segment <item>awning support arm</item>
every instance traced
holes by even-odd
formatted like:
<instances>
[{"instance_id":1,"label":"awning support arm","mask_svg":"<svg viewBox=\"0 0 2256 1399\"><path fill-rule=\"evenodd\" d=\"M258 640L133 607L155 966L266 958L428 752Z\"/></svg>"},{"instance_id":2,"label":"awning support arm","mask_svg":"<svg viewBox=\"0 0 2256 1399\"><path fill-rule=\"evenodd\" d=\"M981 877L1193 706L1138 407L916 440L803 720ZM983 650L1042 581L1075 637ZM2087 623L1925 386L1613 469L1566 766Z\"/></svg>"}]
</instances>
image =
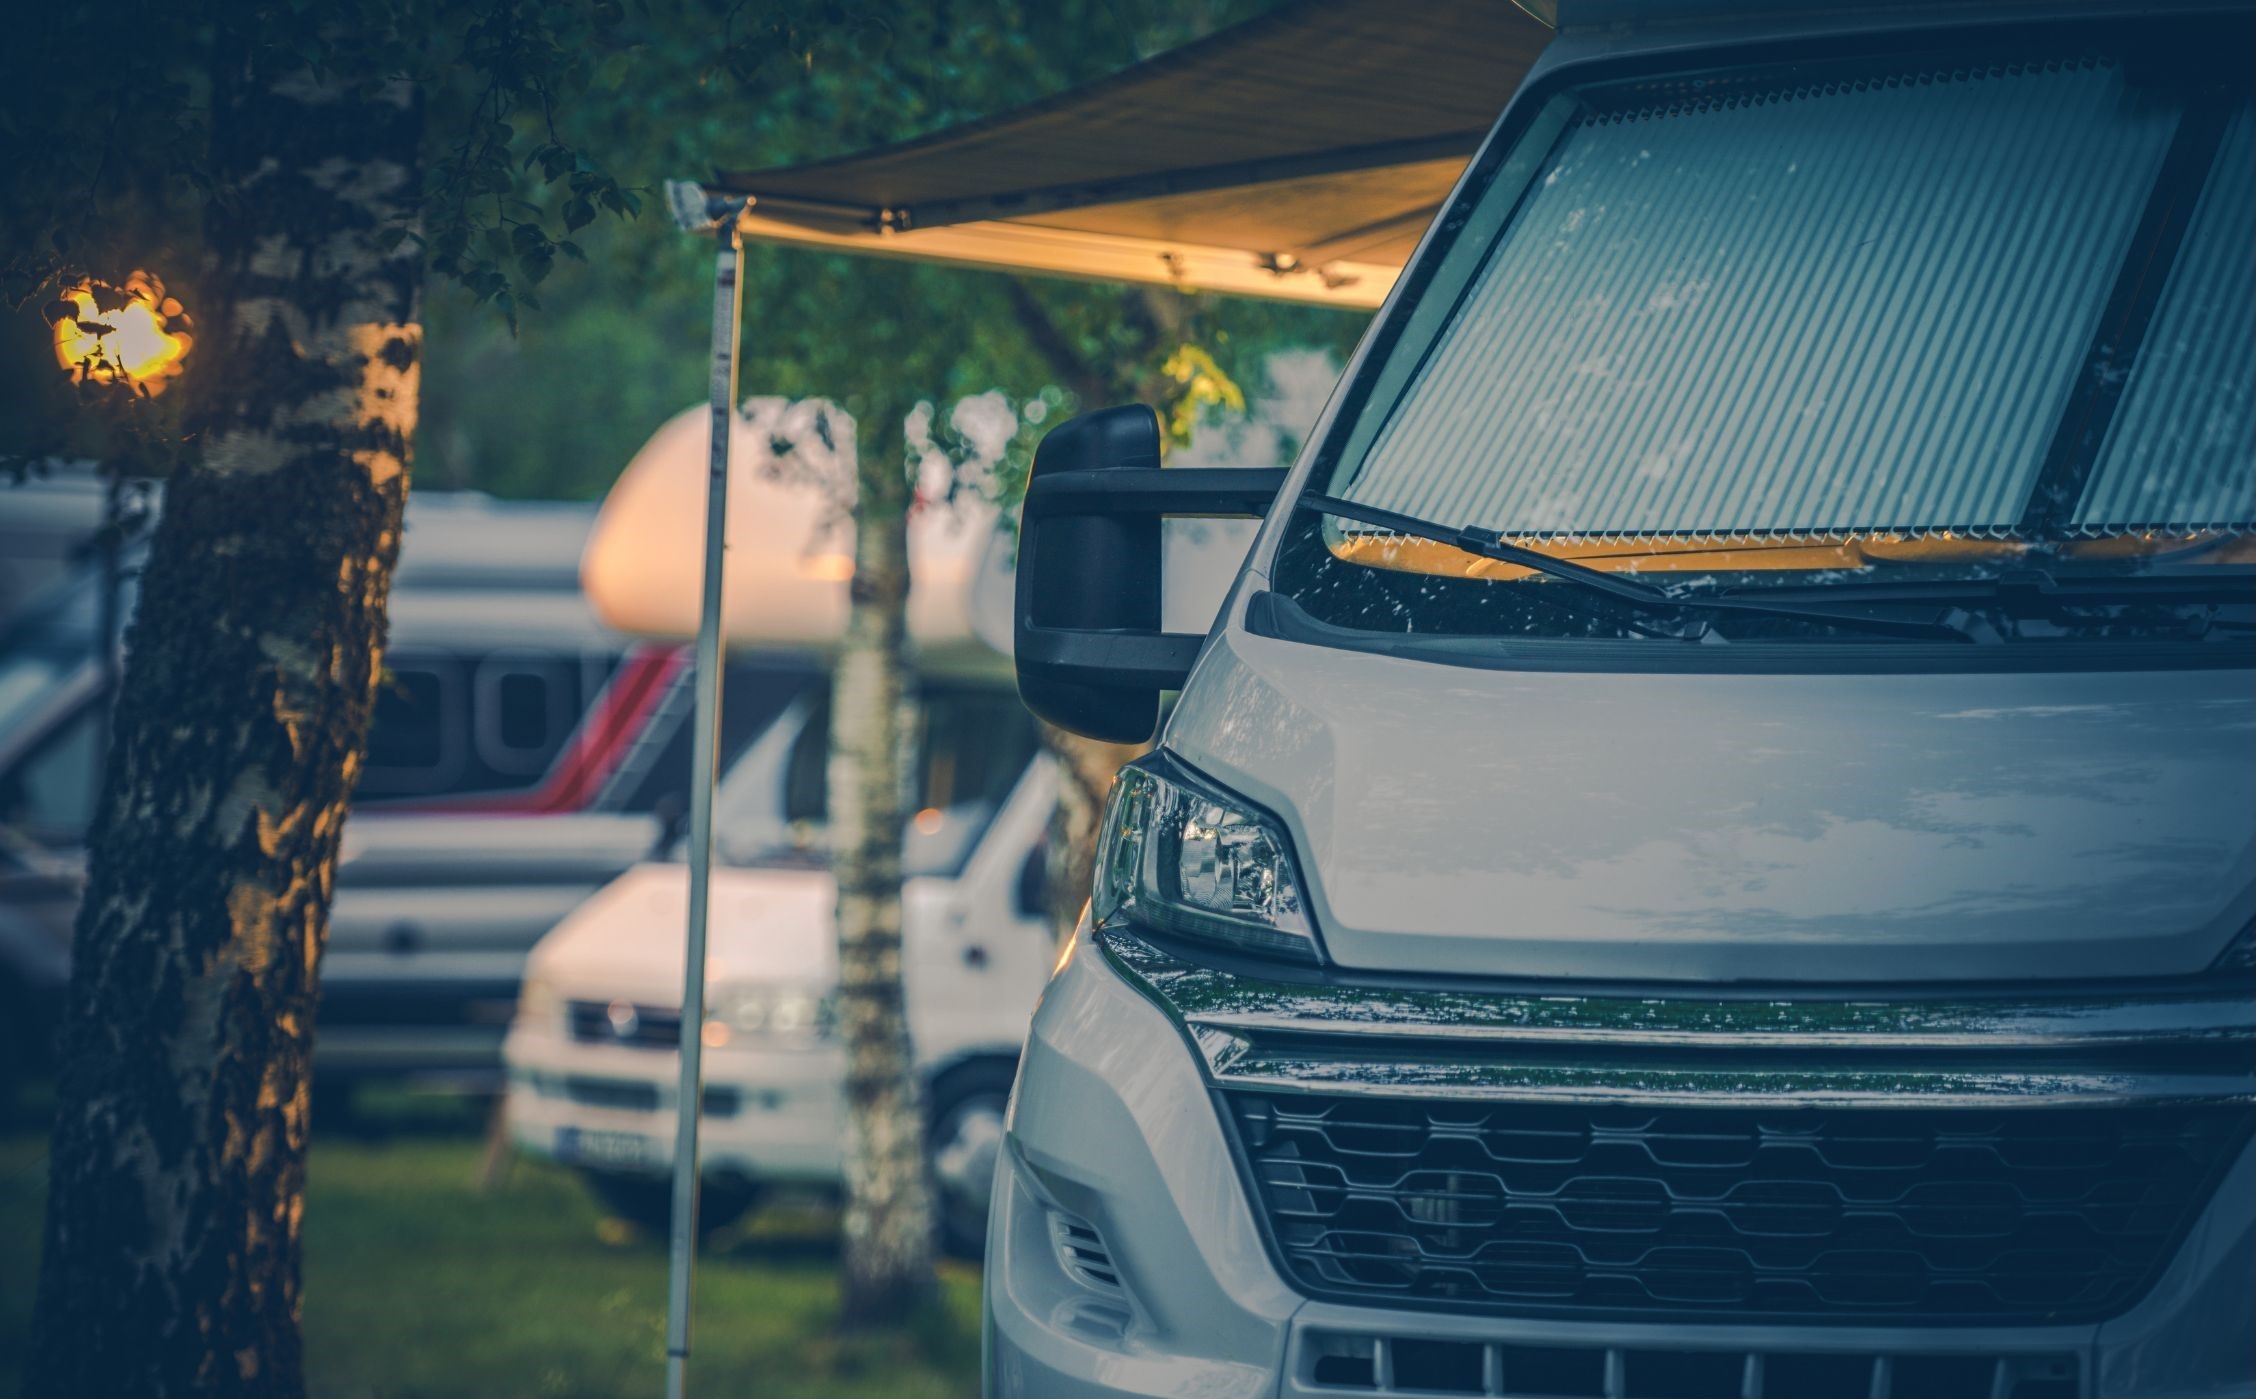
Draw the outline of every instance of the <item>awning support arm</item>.
<instances>
[{"instance_id":1,"label":"awning support arm","mask_svg":"<svg viewBox=\"0 0 2256 1399\"><path fill-rule=\"evenodd\" d=\"M724 647L722 621L727 499L736 397L742 296L740 215L747 200L709 198L698 186L669 183L666 194L677 221L687 230L716 238L710 377L710 441L700 622L695 655L695 709L688 846L690 886L681 1018L670 1227L669 1280L665 1393L668 1399L684 1399L690 1339L690 1307L697 1234L698 1141L702 1110L702 1060L708 915Z\"/></svg>"}]
</instances>

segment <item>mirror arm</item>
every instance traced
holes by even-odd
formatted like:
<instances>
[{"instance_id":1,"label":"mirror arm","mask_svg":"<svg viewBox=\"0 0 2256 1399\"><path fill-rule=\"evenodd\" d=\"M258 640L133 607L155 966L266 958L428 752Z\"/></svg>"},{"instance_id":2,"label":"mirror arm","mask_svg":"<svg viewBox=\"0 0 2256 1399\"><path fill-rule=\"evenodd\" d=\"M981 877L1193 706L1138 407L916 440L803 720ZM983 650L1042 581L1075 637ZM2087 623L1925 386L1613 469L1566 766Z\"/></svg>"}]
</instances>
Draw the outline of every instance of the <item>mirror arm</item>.
<instances>
[{"instance_id":1,"label":"mirror arm","mask_svg":"<svg viewBox=\"0 0 2256 1399\"><path fill-rule=\"evenodd\" d=\"M1046 433L1035 452L1023 501L1014 597L1014 650L1021 697L1035 714L1068 730L1111 742L1145 742L1156 724L1162 692L1182 686L1206 638L1162 632L1165 517L1261 517L1269 512L1289 476L1284 468L1162 468L1160 422L1149 406L1124 405L1081 414Z\"/></svg>"},{"instance_id":2,"label":"mirror arm","mask_svg":"<svg viewBox=\"0 0 2256 1399\"><path fill-rule=\"evenodd\" d=\"M1178 689L1187 677L1206 639L1205 634L1113 632L1105 630L1027 627L1017 637L1016 654L1027 661L1049 667L1061 678L1076 682L1166 690Z\"/></svg>"},{"instance_id":3,"label":"mirror arm","mask_svg":"<svg viewBox=\"0 0 2256 1399\"><path fill-rule=\"evenodd\" d=\"M1140 471L1094 470L1054 471L1034 478L1029 484L1022 510L1027 519L1061 516L1199 516L1253 518L1265 516L1286 482L1288 468L1187 467Z\"/></svg>"}]
</instances>

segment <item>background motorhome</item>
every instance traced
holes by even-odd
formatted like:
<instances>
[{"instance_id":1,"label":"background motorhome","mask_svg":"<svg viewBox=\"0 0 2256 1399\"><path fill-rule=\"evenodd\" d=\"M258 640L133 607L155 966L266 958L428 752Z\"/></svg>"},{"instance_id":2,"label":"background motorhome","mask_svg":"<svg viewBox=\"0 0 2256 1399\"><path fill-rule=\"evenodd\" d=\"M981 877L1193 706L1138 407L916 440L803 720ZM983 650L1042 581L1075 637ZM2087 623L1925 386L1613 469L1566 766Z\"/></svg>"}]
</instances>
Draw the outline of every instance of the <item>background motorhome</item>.
<instances>
[{"instance_id":1,"label":"background motorhome","mask_svg":"<svg viewBox=\"0 0 2256 1399\"><path fill-rule=\"evenodd\" d=\"M992 612L1007 589L1007 547L989 507L921 509L911 520L910 630L920 669L916 808L907 831L904 947L913 1029L929 1078L936 1142L973 1177L952 1235L963 1252L976 1248L1003 1103L1028 1011L1053 954L1041 902L1039 845L1053 800L1031 720L1009 685L1007 665L972 625L982 597ZM718 799L711 964L715 1014L703 1026L712 1132L702 1153L711 1177L701 1218L710 1229L743 1212L761 1185L836 1182L844 1070L822 1010L835 980L834 884L827 870L828 695L816 685L731 766ZM626 873L568 917L536 948L509 1047L511 1123L520 1145L580 1167L612 1209L650 1224L667 1214L686 921L687 873L678 846ZM811 430L822 403L751 399L739 415L726 610L731 656L821 656L844 633L851 570L833 493L852 438ZM659 428L608 495L581 570L595 612L620 629L673 641L697 623L698 557L680 546L682 522L701 516L709 440L705 409L689 409Z\"/></svg>"},{"instance_id":2,"label":"background motorhome","mask_svg":"<svg viewBox=\"0 0 2256 1399\"><path fill-rule=\"evenodd\" d=\"M108 488L92 463L80 461L48 461L25 466L20 480L0 468L0 628L4 628L19 610L93 558L98 534L107 513Z\"/></svg>"},{"instance_id":3,"label":"background motorhome","mask_svg":"<svg viewBox=\"0 0 2256 1399\"><path fill-rule=\"evenodd\" d=\"M392 645L340 873L325 964L318 1063L328 1083L395 1072L491 1081L526 950L563 912L665 840L681 809L688 770L688 665L678 646L630 641L597 621L579 592L577 570L595 507L423 493L412 503L392 609ZM104 606L100 569L81 567L0 632L0 992L16 1041L7 1046L10 1065L37 1063L61 993L106 719L107 671L97 642ZM773 720L815 674L784 656L739 665L724 728L728 752Z\"/></svg>"},{"instance_id":4,"label":"background motorhome","mask_svg":"<svg viewBox=\"0 0 2256 1399\"><path fill-rule=\"evenodd\" d=\"M1029 716L1007 685L939 682L925 686L918 701L915 810L905 832L902 951L909 1020L925 1085L928 1137L947 1244L961 1256L977 1256L1007 1096L1029 1012L1056 956L1045 906L1042 845L1056 789ZM827 695L808 693L731 767L718 796L708 972L701 1229L724 1228L774 1185L836 1187L844 1122L844 1053L830 1033L829 999L836 982L835 889L823 843L828 749ZM519 1146L576 1167L611 1209L655 1229L669 1214L688 874L677 850L666 860L637 865L562 921L532 953L518 1016L507 1043L510 1130Z\"/></svg>"}]
</instances>

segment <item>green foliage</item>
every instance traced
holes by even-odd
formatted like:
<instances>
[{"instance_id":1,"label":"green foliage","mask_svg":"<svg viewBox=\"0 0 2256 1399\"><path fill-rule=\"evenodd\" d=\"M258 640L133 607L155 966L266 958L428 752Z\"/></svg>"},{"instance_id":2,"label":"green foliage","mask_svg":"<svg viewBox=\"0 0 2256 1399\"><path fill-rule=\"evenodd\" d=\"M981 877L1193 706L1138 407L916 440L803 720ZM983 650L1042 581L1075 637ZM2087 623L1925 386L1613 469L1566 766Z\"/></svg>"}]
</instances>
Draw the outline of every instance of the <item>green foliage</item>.
<instances>
[{"instance_id":1,"label":"green foliage","mask_svg":"<svg viewBox=\"0 0 2256 1399\"><path fill-rule=\"evenodd\" d=\"M1180 388L1166 422L1170 439L1179 443L1187 442L1201 414L1216 410L1242 414L1246 408L1246 396L1234 377L1225 371L1212 352L1199 345L1179 344L1161 365L1161 373Z\"/></svg>"},{"instance_id":2,"label":"green foliage","mask_svg":"<svg viewBox=\"0 0 2256 1399\"><path fill-rule=\"evenodd\" d=\"M480 1189L477 1108L449 1112L427 1095L414 1103L405 1134L369 1139L316 1133L308 1169L305 1322L309 1392L325 1399L586 1399L651 1392L664 1353L665 1245L605 1221L571 1174L542 1160L520 1158L493 1189ZM723 1234L698 1262L693 1391L785 1395L793 1399L939 1399L974 1392L978 1373L978 1284L975 1269L946 1265L937 1305L902 1332L838 1337L834 1220L819 1211L784 1207ZM37 1240L46 1167L44 1132L0 1131L0 1238ZM38 1248L0 1249L0 1394L15 1396L30 1328L31 1287Z\"/></svg>"}]
</instances>

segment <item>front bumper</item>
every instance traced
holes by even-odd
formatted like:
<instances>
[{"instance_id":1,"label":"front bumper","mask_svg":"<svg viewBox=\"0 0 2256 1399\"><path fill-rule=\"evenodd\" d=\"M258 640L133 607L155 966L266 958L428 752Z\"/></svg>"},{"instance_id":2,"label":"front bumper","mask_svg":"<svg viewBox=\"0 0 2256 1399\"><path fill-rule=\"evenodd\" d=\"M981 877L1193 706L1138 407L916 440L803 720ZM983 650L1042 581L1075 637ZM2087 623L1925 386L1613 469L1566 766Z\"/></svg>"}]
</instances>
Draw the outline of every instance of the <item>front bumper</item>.
<instances>
[{"instance_id":1,"label":"front bumper","mask_svg":"<svg viewBox=\"0 0 2256 1399\"><path fill-rule=\"evenodd\" d=\"M587 1168L656 1174L670 1170L677 1124L678 1055L670 1049L574 1041L559 1027L517 1024L502 1048L508 1074L506 1113L512 1139L525 1150ZM706 1048L703 1057L706 1103L698 1141L703 1172L758 1181L830 1185L839 1179L844 1063L837 1045L825 1044L802 1048Z\"/></svg>"},{"instance_id":2,"label":"front bumper","mask_svg":"<svg viewBox=\"0 0 2256 1399\"><path fill-rule=\"evenodd\" d=\"M1258 1005L1227 977L1156 989L1155 966L1084 932L1035 1015L1009 1125L1010 1169L998 1175L988 1252L987 1393L998 1396L1471 1394L1628 1396L1712 1392L1737 1398L1846 1393L1912 1399L1947 1381L1957 1393L1979 1369L1984 1399L2209 1399L2256 1395L2256 1324L2251 1321L2251 1278L2256 1275L2256 1156L2242 1143L2159 1277L2136 1304L2105 1320L2071 1325L1742 1324L1726 1319L1586 1321L1309 1300L1285 1278L1263 1233L1216 1103L1213 1086L1243 1072L1268 1089L1338 1072L1338 1043L1285 1030L1322 999L1286 995ZM2108 1080L2057 1074L2038 1084L2056 1105L2097 1093L2188 1092L2246 1107L2247 1072L2229 1067L2247 1041L2244 1013L2231 1007L2205 1043L2238 1046L2224 1057L2150 1053L2167 1083L2142 1072ZM1928 1048L2019 1045L2059 1061L2058 1037L2095 1022L2135 1036L2132 1019L2095 1013L1961 1018L1897 1030L1930 1036ZM1450 1083L1449 1055L1425 1056L1440 1076L1428 1090L1477 1096L1552 1088L1574 1097L1608 1089L1599 1079ZM1847 1092L1875 1105L1901 1083L1866 1077L1819 1082L1799 1063L1788 1070L1808 1102ZM1956 1072L1947 1080L1972 1109L2035 1079ZM1628 1102L1667 1092L1722 1092L1717 1080L1697 1076L1615 1081ZM1436 1024L1467 1025L1465 1005L1428 1003ZM1694 1033L1688 1027L1647 1025L1643 1033Z\"/></svg>"}]
</instances>

